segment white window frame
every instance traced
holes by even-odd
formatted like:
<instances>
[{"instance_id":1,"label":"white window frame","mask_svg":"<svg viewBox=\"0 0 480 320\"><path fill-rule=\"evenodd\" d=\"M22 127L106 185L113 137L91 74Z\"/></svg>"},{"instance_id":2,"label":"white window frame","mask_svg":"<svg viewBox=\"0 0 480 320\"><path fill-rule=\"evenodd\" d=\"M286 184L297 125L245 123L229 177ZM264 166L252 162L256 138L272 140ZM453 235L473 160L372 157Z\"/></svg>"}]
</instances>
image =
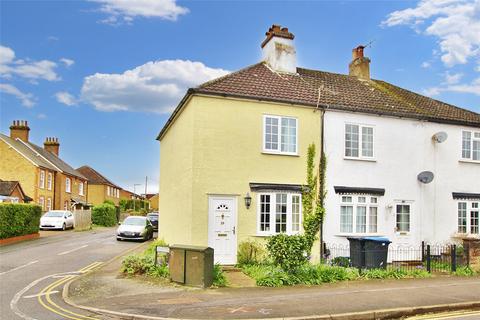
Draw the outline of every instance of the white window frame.
<instances>
[{"instance_id":1,"label":"white window frame","mask_svg":"<svg viewBox=\"0 0 480 320\"><path fill-rule=\"evenodd\" d=\"M44 189L45 187L45 170L40 170L39 181L39 188Z\"/></svg>"},{"instance_id":2,"label":"white window frame","mask_svg":"<svg viewBox=\"0 0 480 320\"><path fill-rule=\"evenodd\" d=\"M52 209L52 198L50 197L47 198L46 207L47 211L53 210Z\"/></svg>"},{"instance_id":3,"label":"white window frame","mask_svg":"<svg viewBox=\"0 0 480 320\"><path fill-rule=\"evenodd\" d=\"M110 188L112 187L108 186L107 187L107 196L110 196L111 193Z\"/></svg>"},{"instance_id":4,"label":"white window frame","mask_svg":"<svg viewBox=\"0 0 480 320\"><path fill-rule=\"evenodd\" d=\"M81 182L79 184L79 195L84 196L84 184L85 183Z\"/></svg>"},{"instance_id":5,"label":"white window frame","mask_svg":"<svg viewBox=\"0 0 480 320\"><path fill-rule=\"evenodd\" d=\"M302 233L303 229L302 223L303 219L302 214L302 195L299 193L277 191L279 192L259 192L257 195L257 235L262 236L268 236L272 235L281 234L275 231L276 227L276 200L277 194L285 194L287 195L286 230L285 234L290 235ZM266 231L262 231L260 228L261 218L261 204L260 200L262 195L266 195L270 196L270 210L269 214L270 218L270 230ZM299 231L293 231L292 228L293 221L292 218L292 199L295 195L299 197Z\"/></svg>"},{"instance_id":6,"label":"white window frame","mask_svg":"<svg viewBox=\"0 0 480 320\"><path fill-rule=\"evenodd\" d=\"M474 147L474 142L477 142L480 146L480 131L468 130L462 130L461 137L461 160L465 161L469 161L477 163L480 163L480 154L478 159L474 159L474 152L473 145ZM470 133L470 134L469 157L464 157L463 152L464 151L463 144L463 139L464 133Z\"/></svg>"},{"instance_id":7,"label":"white window frame","mask_svg":"<svg viewBox=\"0 0 480 320\"><path fill-rule=\"evenodd\" d=\"M50 172L48 172L47 175L47 188L48 190L52 190L53 176L54 175Z\"/></svg>"},{"instance_id":8,"label":"white window frame","mask_svg":"<svg viewBox=\"0 0 480 320\"><path fill-rule=\"evenodd\" d=\"M379 195L365 194L341 194L339 202L339 221L338 228L340 235L379 235L379 217L380 213L379 206ZM350 232L342 231L341 220L341 213L342 207L352 207L352 231ZM359 226L357 223L357 212L359 207L365 207L365 232L358 232L357 230ZM371 218L370 214L371 208L376 208L376 231L371 233L370 229L371 224L370 218ZM353 200L351 202L343 201L347 198L351 198ZM365 198L365 202L360 202L361 198Z\"/></svg>"},{"instance_id":9,"label":"white window frame","mask_svg":"<svg viewBox=\"0 0 480 320\"><path fill-rule=\"evenodd\" d=\"M343 137L343 151L344 159L363 160L374 161L376 156L375 149L376 151L375 144L375 126L373 125L362 124L356 123L347 122L344 124ZM347 156L346 139L347 124L348 125L358 126L359 129L358 134L358 156ZM363 156L363 133L362 135L363 128L368 128L372 129L372 157L367 156Z\"/></svg>"},{"instance_id":10,"label":"white window frame","mask_svg":"<svg viewBox=\"0 0 480 320\"><path fill-rule=\"evenodd\" d=\"M457 234L468 235L480 235L480 200L458 200L457 203ZM459 215L460 209L459 207L461 203L467 205L465 206L466 214L466 232L459 232ZM472 215L473 211L477 213L477 233L472 232Z\"/></svg>"},{"instance_id":11,"label":"white window frame","mask_svg":"<svg viewBox=\"0 0 480 320\"><path fill-rule=\"evenodd\" d=\"M68 177L66 177L65 182L65 190L67 193L71 193L71 179Z\"/></svg>"},{"instance_id":12,"label":"white window frame","mask_svg":"<svg viewBox=\"0 0 480 320\"><path fill-rule=\"evenodd\" d=\"M263 116L262 149L264 153L274 154L287 155L298 155L298 120L296 117L286 116L268 115L267 114ZM281 151L282 140L281 127L282 119L291 119L295 120L295 152L291 152ZM266 149L266 122L267 118L273 118L278 120L278 133L277 149Z\"/></svg>"}]
</instances>

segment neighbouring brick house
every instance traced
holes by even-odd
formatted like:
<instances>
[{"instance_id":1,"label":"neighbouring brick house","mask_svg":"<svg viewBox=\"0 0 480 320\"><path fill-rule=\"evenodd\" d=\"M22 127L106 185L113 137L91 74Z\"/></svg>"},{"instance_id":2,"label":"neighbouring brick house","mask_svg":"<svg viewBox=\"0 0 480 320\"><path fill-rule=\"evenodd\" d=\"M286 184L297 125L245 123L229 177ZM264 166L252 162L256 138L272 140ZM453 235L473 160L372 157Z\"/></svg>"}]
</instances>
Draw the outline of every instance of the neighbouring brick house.
<instances>
[{"instance_id":1,"label":"neighbouring brick house","mask_svg":"<svg viewBox=\"0 0 480 320\"><path fill-rule=\"evenodd\" d=\"M0 133L0 153L2 157L0 164L0 179L20 182L24 192L28 195L46 211L53 209L72 209L87 206L87 179L59 157L59 142L57 138L46 138L43 148L29 141L29 127L27 121L16 120L10 127L10 135L8 136Z\"/></svg>"},{"instance_id":2,"label":"neighbouring brick house","mask_svg":"<svg viewBox=\"0 0 480 320\"><path fill-rule=\"evenodd\" d=\"M17 181L6 181L0 180L0 203L27 203L33 200L33 199L26 195L23 190L19 182Z\"/></svg>"},{"instance_id":3,"label":"neighbouring brick house","mask_svg":"<svg viewBox=\"0 0 480 320\"><path fill-rule=\"evenodd\" d=\"M156 193L145 194L145 198L149 203L150 210L157 211L158 211L159 207L159 195L160 194Z\"/></svg>"},{"instance_id":4,"label":"neighbouring brick house","mask_svg":"<svg viewBox=\"0 0 480 320\"><path fill-rule=\"evenodd\" d=\"M89 166L85 165L75 169L88 179L88 202L94 205L102 204L105 200L111 200L117 205L119 205L120 195L122 188L112 182L104 176L94 169Z\"/></svg>"}]
</instances>

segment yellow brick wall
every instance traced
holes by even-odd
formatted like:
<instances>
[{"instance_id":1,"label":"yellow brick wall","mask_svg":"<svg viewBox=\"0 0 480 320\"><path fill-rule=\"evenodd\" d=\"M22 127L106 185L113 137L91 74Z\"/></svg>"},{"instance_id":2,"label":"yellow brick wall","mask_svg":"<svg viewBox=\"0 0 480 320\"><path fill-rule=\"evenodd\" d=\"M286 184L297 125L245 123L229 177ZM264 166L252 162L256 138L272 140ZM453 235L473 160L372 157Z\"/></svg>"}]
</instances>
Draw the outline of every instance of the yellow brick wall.
<instances>
[{"instance_id":1,"label":"yellow brick wall","mask_svg":"<svg viewBox=\"0 0 480 320\"><path fill-rule=\"evenodd\" d=\"M149 199L150 207L150 209L154 211L158 211L159 207L159 195L157 194L153 196Z\"/></svg>"},{"instance_id":2,"label":"yellow brick wall","mask_svg":"<svg viewBox=\"0 0 480 320\"><path fill-rule=\"evenodd\" d=\"M35 165L9 146L4 141L0 140L0 179L7 181L19 181L23 190L27 196L33 198L35 202L38 200L37 195L37 191L38 187L36 173L37 175L37 168Z\"/></svg>"},{"instance_id":3,"label":"yellow brick wall","mask_svg":"<svg viewBox=\"0 0 480 320\"><path fill-rule=\"evenodd\" d=\"M69 202L68 203L68 209L70 209L71 202L70 201L72 197L80 199L84 202L87 202L88 184L85 184L85 180L77 178L73 176L67 175L63 173L57 173L56 182L57 187L55 191L56 204L56 208L60 209L64 208L65 201ZM67 176L71 181L71 191L69 192L66 191L66 180ZM84 195L79 195L79 185L80 181L84 183Z\"/></svg>"},{"instance_id":4,"label":"yellow brick wall","mask_svg":"<svg viewBox=\"0 0 480 320\"><path fill-rule=\"evenodd\" d=\"M108 196L107 189L107 185L88 184L88 202L94 205L102 204L105 200L109 200L113 201L115 205L119 205L120 198L117 198L112 196Z\"/></svg>"},{"instance_id":5,"label":"yellow brick wall","mask_svg":"<svg viewBox=\"0 0 480 320\"><path fill-rule=\"evenodd\" d=\"M55 180L54 175L55 177L55 172L47 169L41 168L36 168L36 181L37 195L34 199L35 202L40 204L40 197L44 197L44 204L42 210L48 210L48 199L51 199L51 209L60 209L55 207ZM41 187L40 182L40 175L42 171L45 172L45 180L43 188ZM48 184L48 175L50 172L52 175L52 185L49 191ZM23 189L23 184L22 187Z\"/></svg>"}]
</instances>

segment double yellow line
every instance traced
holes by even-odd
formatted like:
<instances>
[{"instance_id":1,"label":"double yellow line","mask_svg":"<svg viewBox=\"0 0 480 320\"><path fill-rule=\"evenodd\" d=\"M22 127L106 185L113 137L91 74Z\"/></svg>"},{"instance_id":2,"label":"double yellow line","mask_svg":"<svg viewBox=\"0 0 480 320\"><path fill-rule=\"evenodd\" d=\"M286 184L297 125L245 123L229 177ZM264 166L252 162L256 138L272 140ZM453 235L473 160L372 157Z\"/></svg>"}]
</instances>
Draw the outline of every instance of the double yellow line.
<instances>
[{"instance_id":1,"label":"double yellow line","mask_svg":"<svg viewBox=\"0 0 480 320\"><path fill-rule=\"evenodd\" d=\"M98 319L79 314L64 308L55 303L51 298L52 291L56 288L62 285L75 277L77 275L70 275L62 278L54 282L46 287L38 294L37 298L39 302L42 306L48 310L65 318L75 320L98 320ZM103 263L101 262L95 262L77 271L81 273L86 273L93 270L98 267Z\"/></svg>"}]
</instances>

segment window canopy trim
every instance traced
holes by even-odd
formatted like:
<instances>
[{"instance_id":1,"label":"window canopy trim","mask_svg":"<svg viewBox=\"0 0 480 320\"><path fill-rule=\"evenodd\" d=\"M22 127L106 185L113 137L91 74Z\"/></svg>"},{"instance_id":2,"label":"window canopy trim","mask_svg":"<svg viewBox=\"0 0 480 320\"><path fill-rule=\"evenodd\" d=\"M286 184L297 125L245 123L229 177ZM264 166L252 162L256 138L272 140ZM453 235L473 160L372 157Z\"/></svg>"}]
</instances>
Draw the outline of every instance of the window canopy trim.
<instances>
[{"instance_id":1,"label":"window canopy trim","mask_svg":"<svg viewBox=\"0 0 480 320\"><path fill-rule=\"evenodd\" d=\"M452 193L453 199L474 200L480 200L480 193L466 193L454 192Z\"/></svg>"},{"instance_id":2,"label":"window canopy trim","mask_svg":"<svg viewBox=\"0 0 480 320\"><path fill-rule=\"evenodd\" d=\"M248 185L250 185L250 190L253 192L277 191L284 191L300 193L305 190L309 189L305 186L298 184L287 184L265 183L258 183L252 182Z\"/></svg>"},{"instance_id":3,"label":"window canopy trim","mask_svg":"<svg viewBox=\"0 0 480 320\"><path fill-rule=\"evenodd\" d=\"M357 187L335 186L334 187L335 193L338 194L364 194L373 195L384 196L385 192L385 188L378 188L358 187Z\"/></svg>"}]
</instances>

